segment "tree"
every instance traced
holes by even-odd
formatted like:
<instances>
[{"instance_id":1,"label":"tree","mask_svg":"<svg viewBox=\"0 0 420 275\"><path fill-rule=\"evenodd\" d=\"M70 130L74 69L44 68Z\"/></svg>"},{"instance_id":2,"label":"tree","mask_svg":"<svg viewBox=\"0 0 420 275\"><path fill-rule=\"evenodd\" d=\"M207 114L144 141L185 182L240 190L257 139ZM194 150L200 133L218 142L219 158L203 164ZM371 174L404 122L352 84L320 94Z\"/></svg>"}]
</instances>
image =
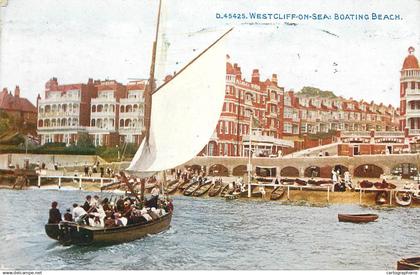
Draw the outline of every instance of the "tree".
<instances>
[{"instance_id":1,"label":"tree","mask_svg":"<svg viewBox=\"0 0 420 275\"><path fill-rule=\"evenodd\" d=\"M77 143L77 146L83 148L93 148L95 147L90 137L87 133L80 133L79 136Z\"/></svg>"}]
</instances>

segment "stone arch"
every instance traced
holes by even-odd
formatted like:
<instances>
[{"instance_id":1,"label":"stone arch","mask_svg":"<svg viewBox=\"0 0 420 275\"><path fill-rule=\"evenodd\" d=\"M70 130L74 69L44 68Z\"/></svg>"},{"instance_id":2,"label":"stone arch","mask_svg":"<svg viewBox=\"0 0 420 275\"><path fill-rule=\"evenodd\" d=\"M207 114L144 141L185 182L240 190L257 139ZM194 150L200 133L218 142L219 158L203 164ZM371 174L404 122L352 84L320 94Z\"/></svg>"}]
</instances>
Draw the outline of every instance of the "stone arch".
<instances>
[{"instance_id":1,"label":"stone arch","mask_svg":"<svg viewBox=\"0 0 420 275\"><path fill-rule=\"evenodd\" d=\"M134 112L137 112L138 110L138 105L136 104L134 104L133 109Z\"/></svg>"},{"instance_id":2,"label":"stone arch","mask_svg":"<svg viewBox=\"0 0 420 275\"><path fill-rule=\"evenodd\" d=\"M95 124L95 119L92 119L91 122L91 126L94 127L95 127L96 123Z\"/></svg>"},{"instance_id":3,"label":"stone arch","mask_svg":"<svg viewBox=\"0 0 420 275\"><path fill-rule=\"evenodd\" d=\"M384 172L384 170L380 167L376 165L372 164L364 164L356 167L354 171L354 177L369 178L380 178L381 174L385 173Z\"/></svg>"},{"instance_id":4,"label":"stone arch","mask_svg":"<svg viewBox=\"0 0 420 275\"><path fill-rule=\"evenodd\" d=\"M63 104L62 107L63 112L67 112L68 111L68 107L67 104Z\"/></svg>"},{"instance_id":5,"label":"stone arch","mask_svg":"<svg viewBox=\"0 0 420 275\"><path fill-rule=\"evenodd\" d=\"M66 126L67 122L66 124L67 120L64 118L61 119L61 124L60 122L61 126Z\"/></svg>"},{"instance_id":6,"label":"stone arch","mask_svg":"<svg viewBox=\"0 0 420 275\"><path fill-rule=\"evenodd\" d=\"M41 127L43 127L43 120L40 119L38 122L38 126Z\"/></svg>"},{"instance_id":7,"label":"stone arch","mask_svg":"<svg viewBox=\"0 0 420 275\"><path fill-rule=\"evenodd\" d=\"M259 167L257 166L255 171L257 176L266 177L275 177L276 175L276 167Z\"/></svg>"},{"instance_id":8,"label":"stone arch","mask_svg":"<svg viewBox=\"0 0 420 275\"><path fill-rule=\"evenodd\" d=\"M127 105L126 108L126 112L132 112L132 106L131 105Z\"/></svg>"},{"instance_id":9,"label":"stone arch","mask_svg":"<svg viewBox=\"0 0 420 275\"><path fill-rule=\"evenodd\" d=\"M391 169L391 174L395 175L399 175L404 179L409 179L417 175L418 171L418 168L416 164L412 163L400 163L396 165Z\"/></svg>"},{"instance_id":10,"label":"stone arch","mask_svg":"<svg viewBox=\"0 0 420 275\"><path fill-rule=\"evenodd\" d=\"M245 165L239 165L233 168L233 170L232 175L235 176L242 176L247 173L247 166Z\"/></svg>"},{"instance_id":11,"label":"stone arch","mask_svg":"<svg viewBox=\"0 0 420 275\"><path fill-rule=\"evenodd\" d=\"M280 172L280 175L284 177L299 177L299 170L296 168L291 166L287 166L287 167L282 168Z\"/></svg>"},{"instance_id":12,"label":"stone arch","mask_svg":"<svg viewBox=\"0 0 420 275\"><path fill-rule=\"evenodd\" d=\"M51 106L50 105L46 105L45 108L45 113L49 113L51 110Z\"/></svg>"},{"instance_id":13,"label":"stone arch","mask_svg":"<svg viewBox=\"0 0 420 275\"><path fill-rule=\"evenodd\" d=\"M56 126L56 119L55 118L51 120L51 125L52 127Z\"/></svg>"},{"instance_id":14,"label":"stone arch","mask_svg":"<svg viewBox=\"0 0 420 275\"><path fill-rule=\"evenodd\" d=\"M122 119L120 119L119 127L124 127L124 120Z\"/></svg>"},{"instance_id":15,"label":"stone arch","mask_svg":"<svg viewBox=\"0 0 420 275\"><path fill-rule=\"evenodd\" d=\"M186 169L190 169L193 173L199 172L203 169L202 168L200 165L194 164L192 165L186 165L185 167Z\"/></svg>"},{"instance_id":16,"label":"stone arch","mask_svg":"<svg viewBox=\"0 0 420 275\"><path fill-rule=\"evenodd\" d=\"M212 176L229 176L228 168L226 166L219 164L215 164L211 166L210 165L209 171L209 175Z\"/></svg>"},{"instance_id":17,"label":"stone arch","mask_svg":"<svg viewBox=\"0 0 420 275\"><path fill-rule=\"evenodd\" d=\"M131 123L131 119L126 119L125 121L125 125L123 126L127 127L130 127Z\"/></svg>"},{"instance_id":18,"label":"stone arch","mask_svg":"<svg viewBox=\"0 0 420 275\"><path fill-rule=\"evenodd\" d=\"M124 105L120 106L120 112L123 113L124 113L124 106L122 106Z\"/></svg>"},{"instance_id":19,"label":"stone arch","mask_svg":"<svg viewBox=\"0 0 420 275\"><path fill-rule=\"evenodd\" d=\"M320 177L321 168L318 166L313 165L308 167L304 170L304 177Z\"/></svg>"},{"instance_id":20,"label":"stone arch","mask_svg":"<svg viewBox=\"0 0 420 275\"><path fill-rule=\"evenodd\" d=\"M102 112L103 110L103 105L99 104L98 106L97 104L97 112Z\"/></svg>"},{"instance_id":21,"label":"stone arch","mask_svg":"<svg viewBox=\"0 0 420 275\"><path fill-rule=\"evenodd\" d=\"M344 174L344 172L349 171L348 167L345 166L340 164L337 164L332 166L328 165L324 166L320 168L320 177L325 178L331 178L332 174L332 170L337 171L337 169L342 177Z\"/></svg>"},{"instance_id":22,"label":"stone arch","mask_svg":"<svg viewBox=\"0 0 420 275\"><path fill-rule=\"evenodd\" d=\"M92 105L91 111L94 112L96 112L96 105Z\"/></svg>"},{"instance_id":23,"label":"stone arch","mask_svg":"<svg viewBox=\"0 0 420 275\"><path fill-rule=\"evenodd\" d=\"M50 127L50 120L48 119L46 119L44 123L45 128L46 127Z\"/></svg>"}]
</instances>

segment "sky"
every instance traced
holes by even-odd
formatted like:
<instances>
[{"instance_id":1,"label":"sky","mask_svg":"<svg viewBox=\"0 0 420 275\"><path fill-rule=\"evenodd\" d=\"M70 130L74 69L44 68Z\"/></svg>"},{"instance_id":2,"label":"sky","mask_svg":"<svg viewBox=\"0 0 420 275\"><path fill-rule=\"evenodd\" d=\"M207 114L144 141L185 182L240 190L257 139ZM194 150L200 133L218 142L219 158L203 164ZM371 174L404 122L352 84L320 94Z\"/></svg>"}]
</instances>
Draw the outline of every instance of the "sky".
<instances>
[{"instance_id":1,"label":"sky","mask_svg":"<svg viewBox=\"0 0 420 275\"><path fill-rule=\"evenodd\" d=\"M159 53L158 72L160 77L179 70L229 28L235 28L228 38L228 52L231 63L238 63L242 70L244 79L250 80L252 69L259 68L262 79L270 78L272 73L277 73L280 86L297 91L304 86L314 86L348 98L350 97L399 106L399 73L409 45L416 48L415 56L420 57L420 1L414 0L390 1L352 0L334 1L314 0L310 1L268 0L249 1L207 0L171 0L163 3L160 41L165 45ZM130 80L148 78L158 5L157 0L38 0L9 0L7 7L1 7L0 86L13 90L16 85L20 85L21 95L35 102L38 92L43 96L44 86L48 79L56 76L61 84L86 83L88 79L114 79L125 84ZM334 14L396 14L400 16L400 20L391 21L377 20L258 20L250 19L249 13L308 14L326 14L334 18ZM246 19L216 19L217 12L221 15L229 13L245 13Z\"/></svg>"}]
</instances>

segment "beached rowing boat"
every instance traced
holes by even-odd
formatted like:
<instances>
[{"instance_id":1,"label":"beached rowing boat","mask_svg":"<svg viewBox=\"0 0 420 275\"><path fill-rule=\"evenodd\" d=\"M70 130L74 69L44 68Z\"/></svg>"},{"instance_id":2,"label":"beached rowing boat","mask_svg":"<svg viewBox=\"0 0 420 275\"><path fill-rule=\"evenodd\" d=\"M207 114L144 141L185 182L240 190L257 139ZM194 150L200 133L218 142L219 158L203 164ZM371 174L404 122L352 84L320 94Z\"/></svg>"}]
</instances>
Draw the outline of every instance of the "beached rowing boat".
<instances>
[{"instance_id":1,"label":"beached rowing boat","mask_svg":"<svg viewBox=\"0 0 420 275\"><path fill-rule=\"evenodd\" d=\"M270 200L277 200L281 198L284 194L285 192L285 188L281 186L280 186L278 187L277 187L272 191L270 196Z\"/></svg>"},{"instance_id":2,"label":"beached rowing boat","mask_svg":"<svg viewBox=\"0 0 420 275\"><path fill-rule=\"evenodd\" d=\"M372 222L378 219L378 215L374 214L338 214L338 218L339 222L346 222L359 223L363 223Z\"/></svg>"},{"instance_id":3,"label":"beached rowing boat","mask_svg":"<svg viewBox=\"0 0 420 275\"><path fill-rule=\"evenodd\" d=\"M220 183L215 183L210 189L208 195L210 196L208 197L213 197L218 195L221 191L223 189L223 185Z\"/></svg>"},{"instance_id":4,"label":"beached rowing boat","mask_svg":"<svg viewBox=\"0 0 420 275\"><path fill-rule=\"evenodd\" d=\"M412 200L412 196L410 192L406 192L400 191L395 193L395 200L398 205L403 206L409 206L411 204Z\"/></svg>"},{"instance_id":5,"label":"beached rowing boat","mask_svg":"<svg viewBox=\"0 0 420 275\"><path fill-rule=\"evenodd\" d=\"M187 186L183 192L183 195L188 196L192 195L193 192L197 190L200 186L200 183L197 181L194 182Z\"/></svg>"},{"instance_id":6,"label":"beached rowing boat","mask_svg":"<svg viewBox=\"0 0 420 275\"><path fill-rule=\"evenodd\" d=\"M167 187L165 192L168 194L173 194L178 188L181 183L181 182L177 180L173 180L175 181L170 182Z\"/></svg>"},{"instance_id":7,"label":"beached rowing boat","mask_svg":"<svg viewBox=\"0 0 420 275\"><path fill-rule=\"evenodd\" d=\"M209 191L209 190L213 185L213 184L211 180L209 180L199 186L199 188L195 190L192 194L192 196L198 197L203 195Z\"/></svg>"}]
</instances>

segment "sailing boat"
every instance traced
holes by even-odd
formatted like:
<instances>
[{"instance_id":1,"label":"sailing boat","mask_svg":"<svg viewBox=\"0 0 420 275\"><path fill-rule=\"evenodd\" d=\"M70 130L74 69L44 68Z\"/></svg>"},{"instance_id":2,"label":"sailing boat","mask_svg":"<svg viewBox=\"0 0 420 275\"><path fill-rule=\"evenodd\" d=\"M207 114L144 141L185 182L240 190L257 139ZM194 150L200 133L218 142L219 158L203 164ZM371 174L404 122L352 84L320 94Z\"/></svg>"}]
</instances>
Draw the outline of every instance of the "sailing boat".
<instances>
[{"instance_id":1,"label":"sailing boat","mask_svg":"<svg viewBox=\"0 0 420 275\"><path fill-rule=\"evenodd\" d=\"M155 90L155 77L154 75L161 6L159 1L159 8L155 41L154 41L149 83L145 92L145 129L144 138L127 171L139 174L143 177L147 177L162 171L173 168L186 162L198 154L202 148L206 145L216 126L222 109L225 93L225 58L224 41L226 36L232 29L225 33L175 75L172 79ZM159 218L150 222L110 228L97 228L84 225L78 225L72 222L63 222L45 225L46 232L49 237L68 245L72 244L87 245L95 243L117 243L138 239L148 234L158 233L169 228L172 217L172 210ZM128 187L132 190L131 185L127 182Z\"/></svg>"}]
</instances>

